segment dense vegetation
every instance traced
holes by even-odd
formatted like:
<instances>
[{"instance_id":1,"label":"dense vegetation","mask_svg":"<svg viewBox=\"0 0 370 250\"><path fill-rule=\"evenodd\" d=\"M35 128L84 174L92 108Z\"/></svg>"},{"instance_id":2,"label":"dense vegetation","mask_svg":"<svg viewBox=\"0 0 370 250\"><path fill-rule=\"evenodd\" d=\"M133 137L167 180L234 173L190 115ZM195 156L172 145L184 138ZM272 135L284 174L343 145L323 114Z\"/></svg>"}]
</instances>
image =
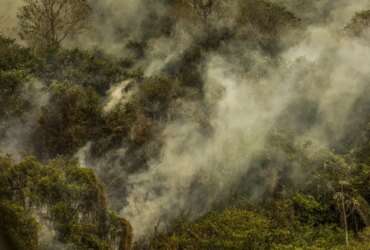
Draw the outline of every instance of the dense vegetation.
<instances>
[{"instance_id":1,"label":"dense vegetation","mask_svg":"<svg viewBox=\"0 0 370 250\"><path fill-rule=\"evenodd\" d=\"M52 45L46 46L48 37L42 37L42 44L31 38L32 44L22 45L5 34L0 35L0 244L5 250L70 249L211 249L370 249L370 132L369 87L364 88L354 103L352 112L343 126L343 133L340 138L334 137L335 131L326 132L334 138L325 147L308 138L301 140L300 135L320 121L317 103L304 98L298 99L278 116L276 124L268 131L263 149L253 156L248 172L244 174L212 205L212 209L195 216L185 213L159 228L152 224L154 232L144 238L135 238L129 221L122 212L130 188L129 177L147 171L153 163L160 160L166 143L166 127L174 122L181 123L191 120L202 135L211 137L215 134L213 117L216 104L209 102L205 74L210 55L219 53L238 65L245 77L256 68L254 60L263 60L276 71L286 48L298 40L293 37L313 23L277 3L287 1L238 1L238 15L229 23L230 1L161 1L161 13L147 0L148 10L140 25L143 34L123 43L125 54L111 55L102 48L87 49L66 47L54 35ZM160 58L166 62L154 72L148 73L155 42L162 39L168 42L176 35L180 25L194 27L191 43L173 58ZM355 14L339 35L345 39L366 37L370 23L370 13L366 10ZM191 187L208 197L201 179ZM268 73L266 69L258 69L255 78ZM160 194L164 190L152 190ZM117 28L117 34L123 31Z\"/></svg>"},{"instance_id":2,"label":"dense vegetation","mask_svg":"<svg viewBox=\"0 0 370 250\"><path fill-rule=\"evenodd\" d=\"M129 226L124 220L117 217L107 209L106 202L102 187L91 170L78 167L76 163L56 160L45 166L30 157L16 164L7 157L3 157L1 161L2 170L1 175L1 231L7 238L14 249L37 249L44 244L48 244L52 247L57 244L52 237L56 237L61 243L70 244L79 249L112 249L121 247L113 244L125 244ZM45 237L51 237L50 239L38 238L38 233L42 229Z\"/></svg>"},{"instance_id":3,"label":"dense vegetation","mask_svg":"<svg viewBox=\"0 0 370 250\"><path fill-rule=\"evenodd\" d=\"M242 181L240 191L230 198L227 206L222 205L215 211L210 213L194 222L187 222L185 218L175 223L175 230L165 234L158 234L152 243L154 249L345 249L344 215L350 230L351 249L367 249L369 245L369 217L368 192L370 167L365 164L352 163L353 157L336 155L325 150L313 155L309 155L310 146L290 145L286 137L279 135L273 139L274 143L257 161L252 171L253 175ZM272 178L271 174L274 170L278 171L278 187L267 193L257 204L251 203L245 186L256 185L261 182L266 182L266 175ZM302 179L291 182L286 174L291 173L293 168L301 168L308 174ZM280 166L276 165L281 159L283 152L284 162L289 158L289 163Z\"/></svg>"}]
</instances>

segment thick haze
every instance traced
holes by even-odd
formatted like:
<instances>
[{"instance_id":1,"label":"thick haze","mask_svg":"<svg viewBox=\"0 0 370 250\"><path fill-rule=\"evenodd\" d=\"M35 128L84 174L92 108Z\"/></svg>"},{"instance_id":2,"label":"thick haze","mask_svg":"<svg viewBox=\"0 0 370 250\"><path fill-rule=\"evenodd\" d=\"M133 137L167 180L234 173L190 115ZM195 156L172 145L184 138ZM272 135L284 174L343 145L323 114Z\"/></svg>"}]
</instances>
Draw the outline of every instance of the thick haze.
<instances>
[{"instance_id":1,"label":"thick haze","mask_svg":"<svg viewBox=\"0 0 370 250\"><path fill-rule=\"evenodd\" d=\"M128 217L136 230L137 236L148 233L146 229L151 230L153 225L175 218L183 213L198 216L210 209L212 204L228 194L234 185L238 183L240 177L248 173L251 159L263 150L267 134L276 124L280 115L299 98L309 100L317 105L317 124L305 130L302 139L310 139L322 146L327 146L341 137L346 122L356 100L369 85L370 71L367 66L370 62L370 48L357 41L339 37L324 28L313 28L307 31L307 38L298 45L290 49L283 55L279 66L275 69L263 64L263 58L256 58L256 71L261 67L266 71L263 77L253 77L253 68L250 77L243 74L238 67L219 55L211 56L205 74L209 101L217 103L212 115L213 135L209 137L198 133L197 125L191 122L170 124L165 131L166 141L160 161L153 163L147 172L129 177L130 188L127 207L122 210L122 215ZM212 93L215 87L221 87L224 92L219 100L213 100Z\"/></svg>"},{"instance_id":2,"label":"thick haze","mask_svg":"<svg viewBox=\"0 0 370 250\"><path fill-rule=\"evenodd\" d=\"M12 155L17 160L21 160L25 156L32 152L32 133L35 129L38 121L37 119L42 107L48 103L49 95L47 90L41 82L35 79L29 79L22 89L23 97L29 104L28 111L24 114L6 121L0 122L0 133L2 137L0 141L0 150L2 153Z\"/></svg>"},{"instance_id":3,"label":"thick haze","mask_svg":"<svg viewBox=\"0 0 370 250\"><path fill-rule=\"evenodd\" d=\"M16 15L18 8L22 6L23 2L22 0L1 0L0 2L1 6L0 11L0 33L5 33L15 38L17 35L16 27L17 23L17 19Z\"/></svg>"},{"instance_id":4,"label":"thick haze","mask_svg":"<svg viewBox=\"0 0 370 250\"><path fill-rule=\"evenodd\" d=\"M303 12L294 5L293 1L285 1L286 5L307 24L306 28L292 44L287 34L285 41L289 46L279 57L278 62L259 52L243 46L240 40L234 39L225 44L216 52L208 55L203 77L206 84L205 91L207 110L213 130L211 134L204 134L198 123L204 107L195 103L186 103L178 107L188 106L187 120L175 121L167 125L163 133L164 143L160 159L154 159L147 171L131 175L122 172L116 174L125 176L128 187L128 197L123 197L124 203L121 215L127 217L134 227L136 237L139 238L153 231L155 225L165 228L171 220L183 214L195 218L210 210L212 206L229 195L242 176L248 174L251 160L263 150L269 132L281 123L290 112L294 115L307 112L308 107L294 104L302 100L315 107L314 125L307 125L302 121L293 118L282 122L301 131L297 144L309 139L321 147L331 147L341 139L356 101L369 90L370 68L370 47L360 38L350 38L344 34L343 29L357 11L365 9L370 5L365 1L350 2L346 1L319 1L307 7L313 12ZM149 54L146 71L151 76L175 60L177 56L190 47L196 35L180 25L177 32L170 38L160 38L151 40L153 47ZM120 153L125 155L125 148L112 152L114 160ZM121 164L105 158L99 164ZM253 187L256 197L264 187ZM253 65L247 69L244 64ZM109 100L112 104L118 100ZM220 23L212 23L217 27Z\"/></svg>"},{"instance_id":5,"label":"thick haze","mask_svg":"<svg viewBox=\"0 0 370 250\"><path fill-rule=\"evenodd\" d=\"M283 40L287 47L274 59L258 50L245 46L244 40L237 36L222 44L218 50L207 54L201 71L204 84L204 100L173 104L174 111L186 114L183 119L166 124L162 135L163 147L159 158L151 161L148 169L133 174L125 172L121 166L127 152L126 145L90 162L89 150L91 142L76 154L83 164L93 167L100 176L108 174L107 169L123 179L127 194L115 193L110 201L133 226L137 240L153 231L156 225L163 230L177 217L186 214L191 218L195 218L211 210L213 206L228 196L250 169L252 159L263 151L269 134L274 128L283 124L298 131L297 143L310 139L317 146L331 148L341 141L348 127L357 100L370 92L370 44L361 37L349 37L343 30L357 11L370 8L369 1L324 0L316 1L270 0L283 4L297 16L302 19L304 30L293 34L287 33ZM148 27L147 21L153 13L161 17L167 12L163 4L133 0L121 1L117 0L101 1L92 1L95 12L90 33L82 35L77 42L71 42L71 46L84 44L87 48L98 47L112 54L125 56L126 45L131 39L145 40L147 44L145 56L139 60L145 76L155 76L176 62L202 35L204 27L194 26L188 21L182 20L173 25L171 36L160 36ZM104 111L109 112L116 104L126 102L132 93L122 96L122 88L131 83L129 79L112 87L108 93ZM298 114L307 113L307 105L295 105L303 100L314 107L313 124L294 118ZM9 0L0 0L1 8L0 17L15 11L19 1ZM225 27L233 27L233 20L215 19L207 26L220 30ZM213 130L206 134L198 123L202 119L208 119ZM263 187L256 187L252 191L257 197ZM6 12L3 6L10 6ZM5 147L2 140L0 147ZM5 144L12 146L14 142Z\"/></svg>"}]
</instances>

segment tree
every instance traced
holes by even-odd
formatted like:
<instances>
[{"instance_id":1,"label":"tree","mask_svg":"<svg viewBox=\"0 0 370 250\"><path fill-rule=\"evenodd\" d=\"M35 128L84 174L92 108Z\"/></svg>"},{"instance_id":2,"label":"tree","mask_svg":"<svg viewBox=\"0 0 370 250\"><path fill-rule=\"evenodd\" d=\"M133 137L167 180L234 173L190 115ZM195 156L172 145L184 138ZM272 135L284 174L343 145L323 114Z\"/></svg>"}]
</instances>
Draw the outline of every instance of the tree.
<instances>
[{"instance_id":1,"label":"tree","mask_svg":"<svg viewBox=\"0 0 370 250\"><path fill-rule=\"evenodd\" d=\"M12 249L27 249L31 250L44 249L56 249L54 245L56 241L69 246L68 249L131 250L132 234L132 228L128 221L119 217L113 212L108 209L104 189L100 182L91 169L80 167L77 162L58 159L45 164L40 163L34 158L28 158L16 163L8 156L4 157L0 156L0 238L10 245ZM49 230L48 239L40 238L43 228Z\"/></svg>"},{"instance_id":2,"label":"tree","mask_svg":"<svg viewBox=\"0 0 370 250\"><path fill-rule=\"evenodd\" d=\"M208 0L173 0L168 2L175 5L175 13L180 14L180 16L187 18L196 17L197 20L198 18L203 22L207 22L209 18L210 14L211 15L215 8L216 4L219 4L220 1Z\"/></svg>"},{"instance_id":3,"label":"tree","mask_svg":"<svg viewBox=\"0 0 370 250\"><path fill-rule=\"evenodd\" d=\"M346 182L342 182L340 183L341 187L341 191L336 194L334 198L337 200L338 205L337 205L340 211L343 222L344 227L345 231L345 239L346 245L348 248L349 244L348 225L348 220L347 222L348 217L347 212L348 209L346 205L347 205L345 199L346 198L343 190L343 186L348 184Z\"/></svg>"},{"instance_id":4,"label":"tree","mask_svg":"<svg viewBox=\"0 0 370 250\"><path fill-rule=\"evenodd\" d=\"M362 11L355 14L351 21L345 28L349 34L355 35L357 36L361 35L364 31L370 27L370 10L365 10L367 11Z\"/></svg>"},{"instance_id":5,"label":"tree","mask_svg":"<svg viewBox=\"0 0 370 250\"><path fill-rule=\"evenodd\" d=\"M5 37L0 35L0 71L6 71L21 70L27 72L33 73L41 66L41 62L38 58L33 55L31 50L18 45L15 40Z\"/></svg>"},{"instance_id":6,"label":"tree","mask_svg":"<svg viewBox=\"0 0 370 250\"><path fill-rule=\"evenodd\" d=\"M185 0L184 2L188 4L203 20L206 20L210 14L212 10L213 4L214 6L214 1L212 0Z\"/></svg>"},{"instance_id":7,"label":"tree","mask_svg":"<svg viewBox=\"0 0 370 250\"><path fill-rule=\"evenodd\" d=\"M90 7L87 0L25 0L25 5L18 11L19 27L19 34L22 39L28 42L30 46L40 50L57 49L64 40L75 35L83 30L87 27L87 21L91 11Z\"/></svg>"},{"instance_id":8,"label":"tree","mask_svg":"<svg viewBox=\"0 0 370 250\"><path fill-rule=\"evenodd\" d=\"M53 158L59 155L69 155L74 153L79 148L88 142L97 132L99 126L101 110L100 109L100 99L96 92L90 88L84 88L80 86L69 83L54 83L50 88L51 95L49 104L42 109L39 119L39 123L35 131L33 137L38 138L37 147L38 156L42 158Z\"/></svg>"},{"instance_id":9,"label":"tree","mask_svg":"<svg viewBox=\"0 0 370 250\"><path fill-rule=\"evenodd\" d=\"M3 121L12 118L20 116L29 110L32 106L31 102L24 95L23 91L27 90L25 82L28 80L28 76L24 72L20 70L0 71L0 80L1 84L0 93L0 121Z\"/></svg>"}]
</instances>

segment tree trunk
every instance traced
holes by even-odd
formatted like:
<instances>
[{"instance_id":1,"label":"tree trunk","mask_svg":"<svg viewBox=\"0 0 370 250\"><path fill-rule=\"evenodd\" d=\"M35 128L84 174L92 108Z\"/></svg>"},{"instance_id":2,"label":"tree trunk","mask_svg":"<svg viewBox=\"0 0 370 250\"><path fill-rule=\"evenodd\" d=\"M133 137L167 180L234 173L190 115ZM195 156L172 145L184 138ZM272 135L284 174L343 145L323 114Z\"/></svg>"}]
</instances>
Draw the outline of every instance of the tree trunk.
<instances>
[{"instance_id":1,"label":"tree trunk","mask_svg":"<svg viewBox=\"0 0 370 250\"><path fill-rule=\"evenodd\" d=\"M341 198L342 212L343 220L345 231L345 237L346 245L348 248L349 244L348 228L347 217L345 203L343 190L343 186L341 186L341 193L342 191Z\"/></svg>"}]
</instances>

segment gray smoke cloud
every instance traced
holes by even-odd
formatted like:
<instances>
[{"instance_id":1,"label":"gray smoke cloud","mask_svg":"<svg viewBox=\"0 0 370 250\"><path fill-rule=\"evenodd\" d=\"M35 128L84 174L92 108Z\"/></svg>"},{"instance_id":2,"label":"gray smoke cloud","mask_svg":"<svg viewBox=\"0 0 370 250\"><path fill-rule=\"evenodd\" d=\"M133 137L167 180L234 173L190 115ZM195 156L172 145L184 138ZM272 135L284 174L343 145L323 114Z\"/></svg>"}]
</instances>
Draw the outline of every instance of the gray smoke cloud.
<instances>
[{"instance_id":1,"label":"gray smoke cloud","mask_svg":"<svg viewBox=\"0 0 370 250\"><path fill-rule=\"evenodd\" d=\"M24 1L22 0L1 0L0 3L1 8L0 9L0 34L5 34L10 37L15 38L17 38L17 12L19 8L23 5Z\"/></svg>"},{"instance_id":2,"label":"gray smoke cloud","mask_svg":"<svg viewBox=\"0 0 370 250\"><path fill-rule=\"evenodd\" d=\"M311 140L321 147L329 147L342 137L355 103L369 86L370 71L367 66L370 62L370 48L362 39L344 36L336 30L342 25L342 20L338 20L339 14L350 17L365 4L352 6L339 4L331 11L332 21L325 25L316 25L308 27L299 43L291 47L281 55L278 66L274 66L270 60L257 52L249 51L242 47L238 47L238 53L245 54L252 59L254 66L246 72L237 60L233 61L237 54L229 55L217 54L209 56L204 76L206 83L205 93L208 103L216 105L211 114L211 123L214 130L211 136L202 134L197 123L190 120L170 123L164 131L165 142L160 159L150 164L149 170L128 177L128 189L127 205L121 210L121 215L127 217L134 227L137 240L154 231L154 225L165 226L175 218L185 213L191 218L195 218L210 210L215 203L228 195L233 186L240 182L240 177L248 173L252 159L264 149L268 133L278 124L280 116L298 100L304 98L317 106L316 123L301 134L297 140ZM221 97L215 94L221 92Z\"/></svg>"},{"instance_id":3,"label":"gray smoke cloud","mask_svg":"<svg viewBox=\"0 0 370 250\"><path fill-rule=\"evenodd\" d=\"M72 46L88 48L98 48L103 49L107 52L113 54L117 53L122 54L127 41L136 36L138 36L134 33L140 30L140 25L142 21L146 16L146 9L143 4L142 0L136 0L114 1L116 0L101 1L95 0L97 1L90 1L93 11L90 22L90 29L86 32L78 36L77 40L69 41L69 46ZM120 30L119 34L116 30Z\"/></svg>"},{"instance_id":4,"label":"gray smoke cloud","mask_svg":"<svg viewBox=\"0 0 370 250\"><path fill-rule=\"evenodd\" d=\"M293 127L303 127L297 141L311 140L321 147L330 147L342 138L346 130L356 102L363 95L369 92L370 74L370 47L364 38L350 37L343 33L343 28L357 11L370 8L370 2L363 0L349 2L344 0L334 1L325 0L311 1L275 0L303 19L307 26L297 39L288 34L284 38L288 48L275 60L256 49L247 48L244 40L234 39L223 44L218 52L212 52L207 56L202 76L205 83L204 92L206 107L196 102L176 102L171 108L176 112L185 113L186 119L176 120L168 124L160 135L164 145L159 158L149 161L149 168L132 175L121 166L128 153L125 145L92 162L88 159L91 142L76 154L82 165L92 166L100 176L119 176L122 180L121 186L125 186L126 193L120 195L118 188L111 203L133 226L136 239L152 234L156 225L163 229L175 218L185 213L192 219L206 213L218 202L222 201L250 170L252 161L266 146L268 136L272 129L284 122ZM81 36L69 46L98 47L112 54L127 55L126 45L132 40L146 42L146 55L140 62L146 76L155 76L177 60L202 36L203 28L185 20L176 23L169 36L152 34L145 27L145 22L153 13L162 17L166 11L165 5L131 0L123 1L111 0L107 1L92 1L94 12L91 31ZM109 112L115 106L126 102L130 94L124 91L130 80L114 85L107 95L105 112ZM303 121L292 120L282 121L290 113L306 113L305 106L294 106L298 101L303 99L315 106L315 123L309 126ZM210 24L217 28L233 26L235 20L212 18ZM212 133L205 133L198 122L205 117L209 117ZM14 131L8 131L8 138L24 137L21 128L15 127ZM10 152L20 148L16 140L8 144ZM2 6L8 5L14 8L17 1L1 0ZM256 197L262 192L263 187L254 187ZM152 151L153 145L146 145L142 150ZM237 13L235 6L231 5L231 9Z\"/></svg>"},{"instance_id":5,"label":"gray smoke cloud","mask_svg":"<svg viewBox=\"0 0 370 250\"><path fill-rule=\"evenodd\" d=\"M260 83L254 84L233 73L233 65L229 65L223 58L217 56L210 58L206 75L208 92L212 93L215 86L223 89L223 96L218 102L211 121L214 131L211 137L201 134L196 123L191 122L170 124L164 131L165 143L161 158L158 163L152 164L147 172L128 177L130 187L128 199L128 206L122 210L122 214L128 217L136 230L136 236L140 238L152 230L152 225L162 222L166 225L168 221L175 218L184 212L196 217L208 211L216 201L229 194L231 186L242 176L247 172L250 161L256 153L263 149L266 135L273 125L274 121L290 100L291 86L280 83L276 88L276 93L272 95L261 88ZM211 93L209 102L214 101Z\"/></svg>"}]
</instances>

